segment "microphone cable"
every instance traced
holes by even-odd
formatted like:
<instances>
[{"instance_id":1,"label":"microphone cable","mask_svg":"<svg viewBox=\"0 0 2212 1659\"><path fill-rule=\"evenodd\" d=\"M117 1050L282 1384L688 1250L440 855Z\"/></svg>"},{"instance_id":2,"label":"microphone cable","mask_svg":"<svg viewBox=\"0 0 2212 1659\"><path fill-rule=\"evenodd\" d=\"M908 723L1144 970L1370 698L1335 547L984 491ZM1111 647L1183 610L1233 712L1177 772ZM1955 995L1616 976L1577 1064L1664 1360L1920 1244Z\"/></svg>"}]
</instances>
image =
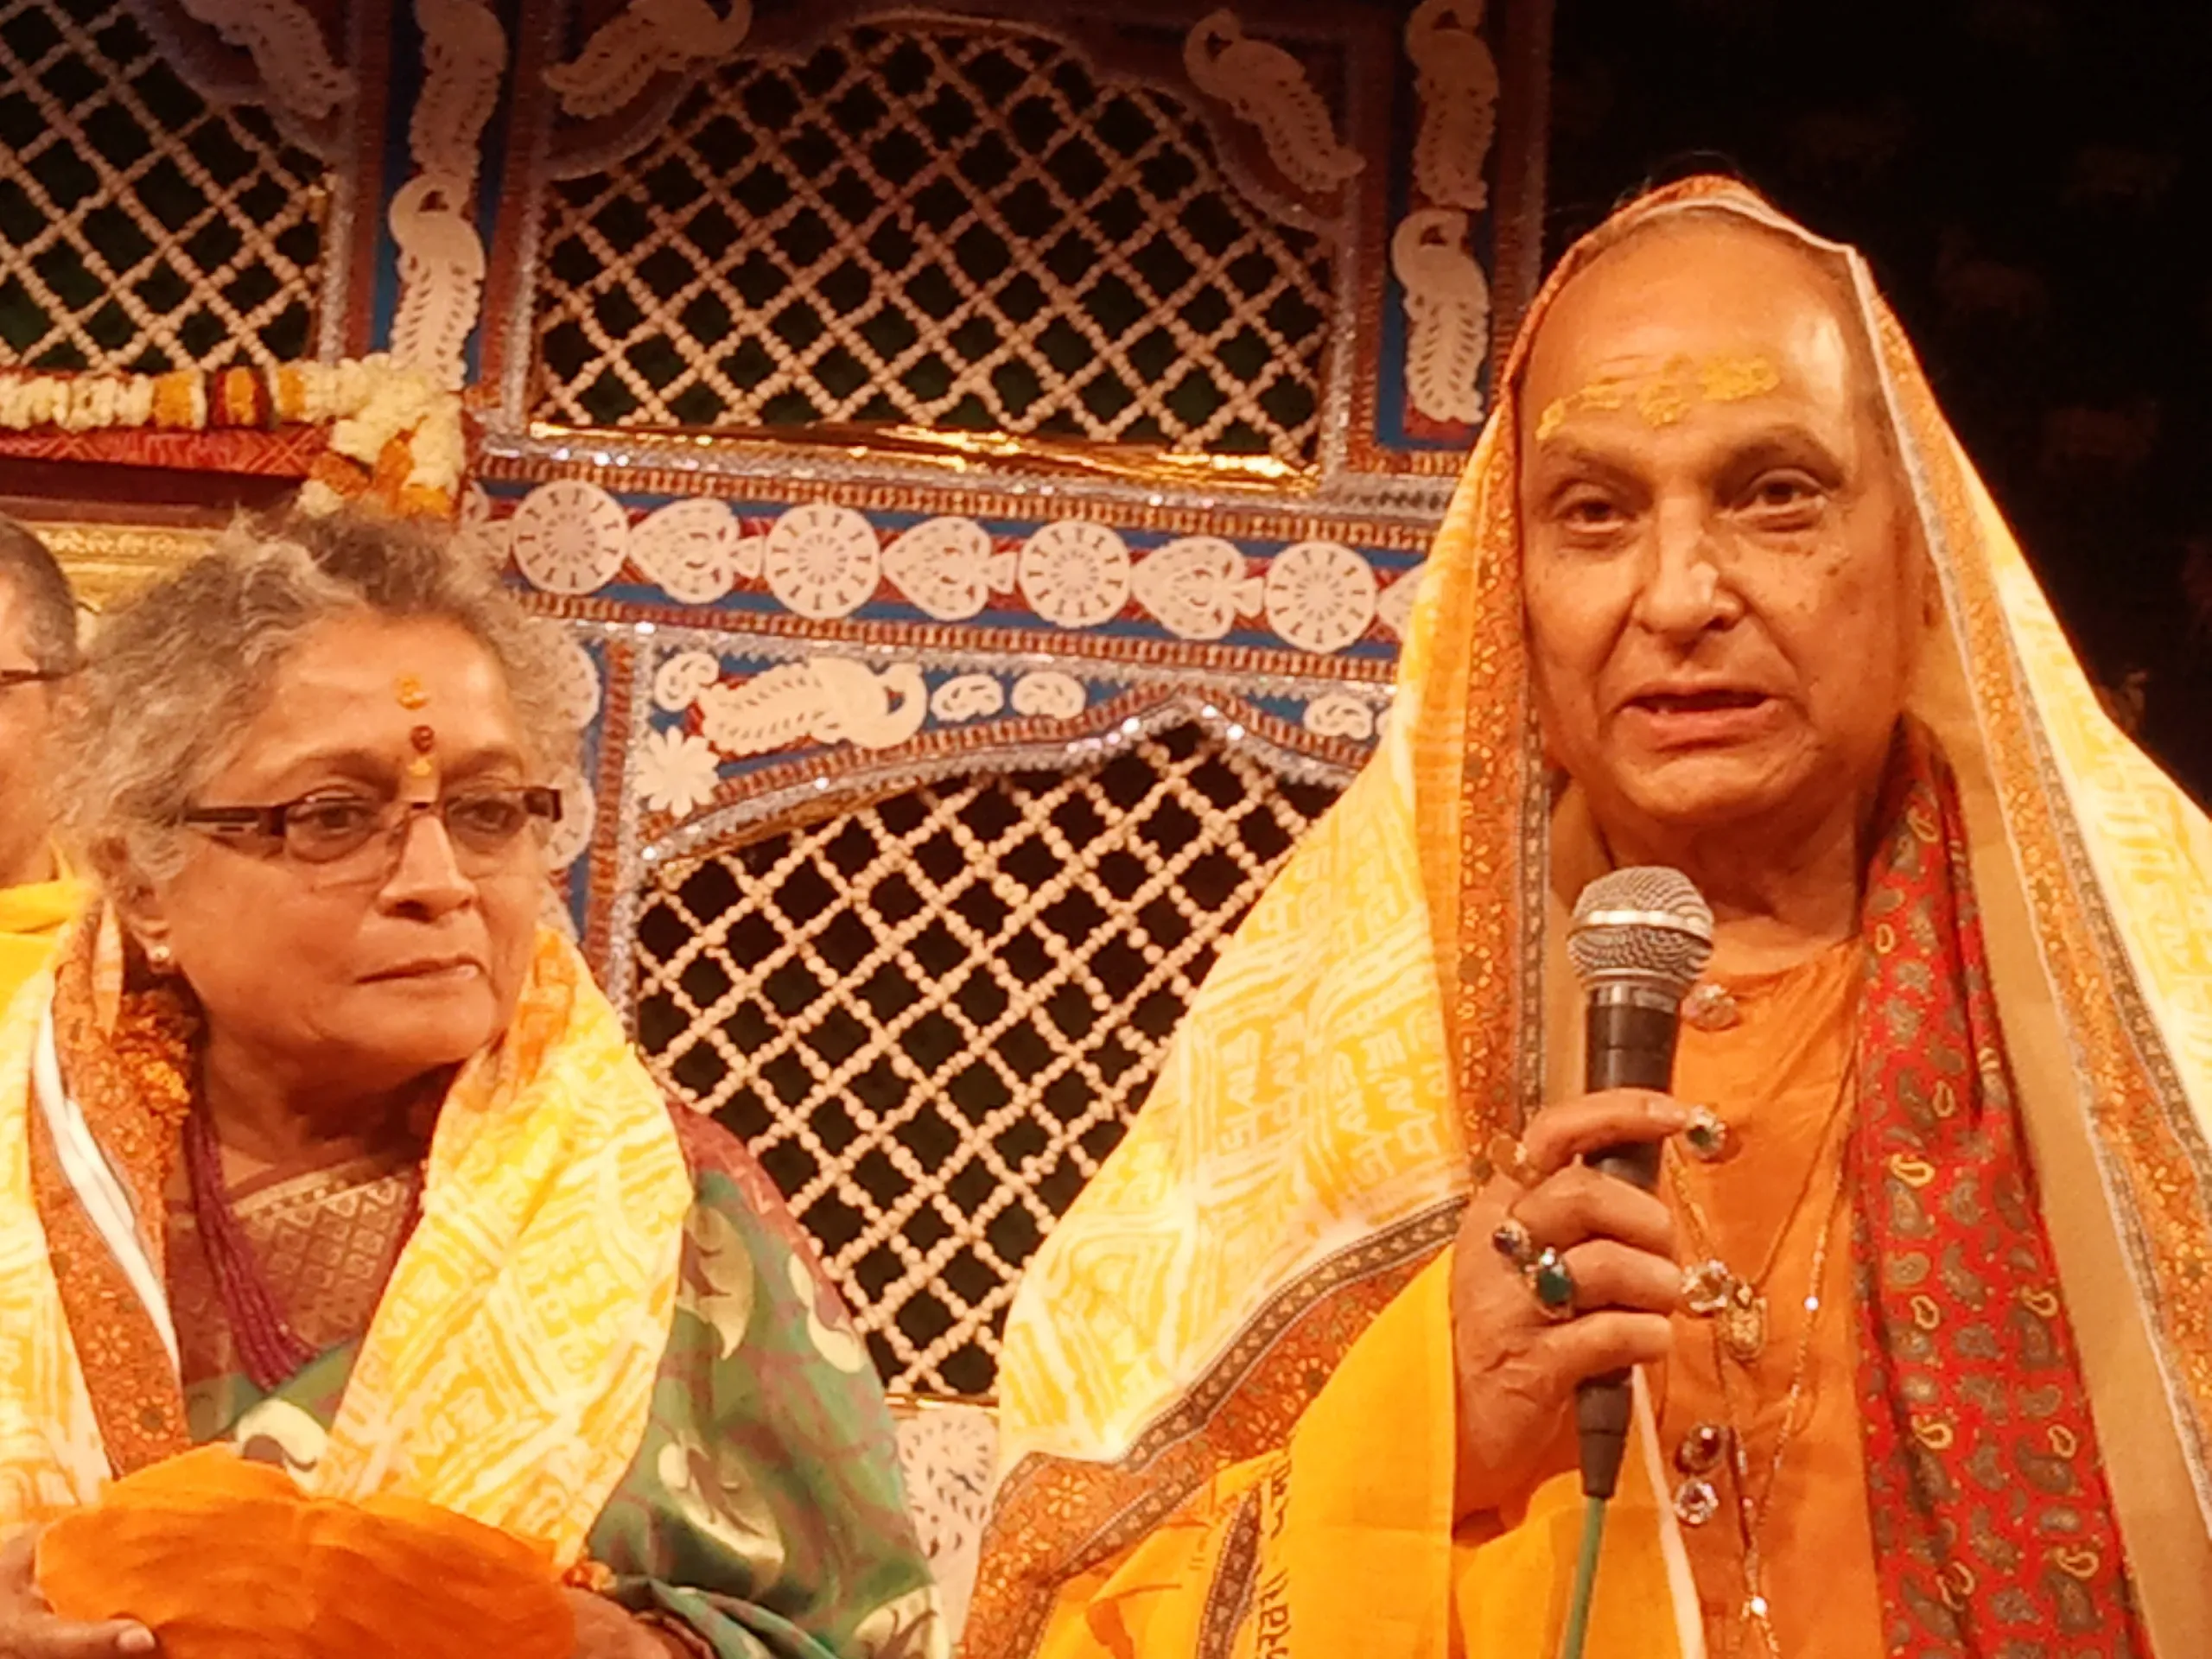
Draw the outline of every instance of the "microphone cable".
<instances>
[{"instance_id":1,"label":"microphone cable","mask_svg":"<svg viewBox=\"0 0 2212 1659\"><path fill-rule=\"evenodd\" d=\"M1664 1091L1670 1088L1681 999L1711 957L1713 932L1713 912L1695 887L1681 872L1661 867L1630 867L1600 876L1579 895L1567 942L1568 955L1586 991L1585 1087L1592 1091L1630 1086ZM1624 1370L1584 1380L1577 1389L1577 1415L1585 1506L1580 1542L1559 1659L1583 1659L1608 1508L1633 1427L1632 1376ZM1657 1184L1662 1149L1656 1142L1602 1148L1586 1156L1587 1166L1650 1192Z\"/></svg>"},{"instance_id":2,"label":"microphone cable","mask_svg":"<svg viewBox=\"0 0 2212 1659\"><path fill-rule=\"evenodd\" d=\"M1560 1659L1583 1659L1609 1501L1607 1497L1593 1496L1586 1498L1580 1548L1560 1650Z\"/></svg>"}]
</instances>

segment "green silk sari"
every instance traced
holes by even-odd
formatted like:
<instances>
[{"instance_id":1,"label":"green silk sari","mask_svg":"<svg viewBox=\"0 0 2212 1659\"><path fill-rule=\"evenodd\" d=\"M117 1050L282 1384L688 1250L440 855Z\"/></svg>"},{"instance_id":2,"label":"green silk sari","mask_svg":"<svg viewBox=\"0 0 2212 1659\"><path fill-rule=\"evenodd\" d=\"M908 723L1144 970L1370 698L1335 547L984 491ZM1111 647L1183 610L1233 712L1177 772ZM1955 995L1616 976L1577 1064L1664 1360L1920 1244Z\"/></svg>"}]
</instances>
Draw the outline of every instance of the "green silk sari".
<instances>
[{"instance_id":1,"label":"green silk sari","mask_svg":"<svg viewBox=\"0 0 2212 1659\"><path fill-rule=\"evenodd\" d=\"M588 1557L612 1576L605 1592L699 1653L731 1659L923 1659L944 1649L931 1580L906 1512L889 1414L867 1352L767 1178L736 1141L681 1109L675 1115L695 1179L672 1331L658 1371L650 1421L632 1464L589 1533ZM225 1440L300 1472L314 1465L347 1383L367 1321L411 1211L412 1169L387 1163L261 1182L232 1201L241 1226L317 1357L272 1390L259 1389L240 1368L184 1195L172 1202L171 1291L185 1347L186 1405L194 1442Z\"/></svg>"}]
</instances>

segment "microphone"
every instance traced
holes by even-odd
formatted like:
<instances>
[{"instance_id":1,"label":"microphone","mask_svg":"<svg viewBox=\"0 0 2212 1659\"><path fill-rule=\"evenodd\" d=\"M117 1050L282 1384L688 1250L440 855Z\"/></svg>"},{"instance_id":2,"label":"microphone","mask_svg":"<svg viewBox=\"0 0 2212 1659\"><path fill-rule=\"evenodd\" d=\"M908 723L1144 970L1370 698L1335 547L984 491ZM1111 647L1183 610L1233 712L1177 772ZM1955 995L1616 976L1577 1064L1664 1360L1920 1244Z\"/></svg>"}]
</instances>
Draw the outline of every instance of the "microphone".
<instances>
[{"instance_id":1,"label":"microphone","mask_svg":"<svg viewBox=\"0 0 2212 1659\"><path fill-rule=\"evenodd\" d=\"M1568 955L1586 992L1585 1089L1590 1092L1628 1086L1665 1091L1670 1088L1681 1001L1711 957L1713 932L1713 912L1694 885L1678 871L1661 867L1632 867L1614 871L1588 884L1578 899L1567 938ZM1584 1380L1578 1387L1577 1414L1583 1491L1587 1497L1609 1500L1616 1489L1630 1418L1630 1376L1624 1370ZM1656 1186L1662 1147L1654 1141L1604 1148L1586 1157L1587 1165L1649 1192Z\"/></svg>"}]
</instances>

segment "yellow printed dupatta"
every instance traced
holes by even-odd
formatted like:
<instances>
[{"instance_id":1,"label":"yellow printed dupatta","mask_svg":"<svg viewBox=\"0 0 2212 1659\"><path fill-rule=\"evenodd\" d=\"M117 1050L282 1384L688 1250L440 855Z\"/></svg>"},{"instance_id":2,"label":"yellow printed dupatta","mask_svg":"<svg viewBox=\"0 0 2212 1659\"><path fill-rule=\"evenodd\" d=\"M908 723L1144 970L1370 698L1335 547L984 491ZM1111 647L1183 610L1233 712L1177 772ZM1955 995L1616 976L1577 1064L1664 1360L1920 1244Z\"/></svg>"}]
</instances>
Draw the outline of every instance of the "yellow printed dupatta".
<instances>
[{"instance_id":1,"label":"yellow printed dupatta","mask_svg":"<svg viewBox=\"0 0 2212 1659\"><path fill-rule=\"evenodd\" d=\"M1796 239L1843 270L1856 294L1946 607L1911 707L1953 765L1998 1010L2139 1603L2158 1654L2212 1653L2212 826L2106 719L2011 535L1946 424L1907 343L1853 251L1812 237L1732 181L1699 179L1645 197L1570 251L1529 313L1497 402L1428 558L1389 729L1376 759L1299 849L1207 980L1138 1124L1033 1261L1007 1331L1001 1370L1003 1479L967 1637L973 1659L1050 1651L1318 1655L1388 1630L1395 1652L1444 1654L1457 1625L1472 1659L1541 1649L1557 1619L1558 1493L1552 1487L1456 1581L1449 1558L1449 1446L1401 1442L1385 1424L1338 1425L1359 1451L1329 1469L1332 1378L1416 1361L1421 1322L1447 1318L1434 1262L1469 1187L1469 1151L1573 1079L1544 1073L1572 1014L1548 990L1549 791L1529 718L1519 606L1516 385L1530 335L1563 281L1618 238L1663 214L1737 213ZM1672 1522L1632 1459L1631 1523L1611 1541L1605 1573L1647 1597L1638 1652L1698 1652L1702 1640ZM1185 1615L1166 1611L1171 1581L1207 1586Z\"/></svg>"},{"instance_id":2,"label":"yellow printed dupatta","mask_svg":"<svg viewBox=\"0 0 2212 1659\"><path fill-rule=\"evenodd\" d=\"M378 1304L312 1485L325 1497L404 1494L550 1547L560 1563L572 1562L638 1448L674 1311L683 1229L693 1185L665 1104L573 947L543 931L514 1020L499 1041L462 1069L438 1115L425 1173L421 1217ZM128 1439L141 1457L175 1446L181 1411L165 1306L147 1305L161 1297L158 1270L105 1274L94 1318L75 1319L52 1259L56 1226L70 1243L72 1275L132 1256L129 1232L81 1224L99 1208L96 1179L75 1171L70 1194L42 1209L33 1177L42 1136L67 1170L72 1124L41 1101L36 1078L54 1030L51 971L18 1001L0 1031L0 1533L96 1499ZM97 1400L88 1374L130 1382ZM128 1166L114 1140L92 1154ZM86 1264L81 1253L104 1245L108 1259Z\"/></svg>"},{"instance_id":3,"label":"yellow printed dupatta","mask_svg":"<svg viewBox=\"0 0 2212 1659\"><path fill-rule=\"evenodd\" d=\"M0 1009L4 1009L20 990L49 960L64 927L84 907L89 890L64 867L49 880L0 889Z\"/></svg>"}]
</instances>

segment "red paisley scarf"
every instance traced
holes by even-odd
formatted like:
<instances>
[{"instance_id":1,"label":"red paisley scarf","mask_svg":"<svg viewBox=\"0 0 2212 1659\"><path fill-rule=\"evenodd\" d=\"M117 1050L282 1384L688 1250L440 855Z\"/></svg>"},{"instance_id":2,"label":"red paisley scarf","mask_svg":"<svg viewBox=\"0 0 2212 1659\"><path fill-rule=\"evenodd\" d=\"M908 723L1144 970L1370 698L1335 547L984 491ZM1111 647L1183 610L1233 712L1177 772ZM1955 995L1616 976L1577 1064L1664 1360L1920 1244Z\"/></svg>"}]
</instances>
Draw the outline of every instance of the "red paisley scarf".
<instances>
[{"instance_id":1,"label":"red paisley scarf","mask_svg":"<svg viewBox=\"0 0 2212 1659\"><path fill-rule=\"evenodd\" d=\"M1870 968L1860 1033L1862 1093L1853 1150L1858 1205L1862 1404L1871 1510L1879 1566L1887 1654L1904 1659L2147 1659L2078 1359L2021 1134L1967 860L1967 839L1951 771L1925 733L1914 728L1901 740L1877 822L1887 827L1870 873L1863 922Z\"/></svg>"}]
</instances>

